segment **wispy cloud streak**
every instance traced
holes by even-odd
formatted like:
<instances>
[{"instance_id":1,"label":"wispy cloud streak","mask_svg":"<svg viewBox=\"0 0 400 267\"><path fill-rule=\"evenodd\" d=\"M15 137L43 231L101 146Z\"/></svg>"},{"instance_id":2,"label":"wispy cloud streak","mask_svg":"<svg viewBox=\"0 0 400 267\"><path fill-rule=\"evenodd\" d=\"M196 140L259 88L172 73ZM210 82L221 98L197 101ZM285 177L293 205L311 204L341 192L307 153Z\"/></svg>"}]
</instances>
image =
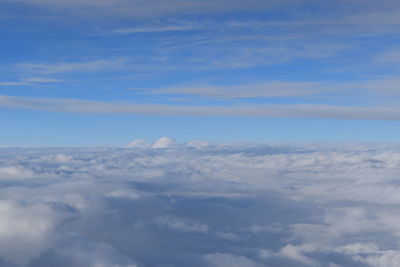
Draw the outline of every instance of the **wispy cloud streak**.
<instances>
[{"instance_id":1,"label":"wispy cloud streak","mask_svg":"<svg viewBox=\"0 0 400 267\"><path fill-rule=\"evenodd\" d=\"M184 106L160 104L151 104L120 102L108 102L70 99L54 98L38 98L28 97L0 96L0 106L4 107L29 109L59 112L110 114L127 114L150 115L177 116L223 116L246 117L265 117L288 118L316 118L339 119L389 120L400 120L400 108L396 107L362 106L349 106L306 104L259 105L213 106Z\"/></svg>"},{"instance_id":2,"label":"wispy cloud streak","mask_svg":"<svg viewBox=\"0 0 400 267\"><path fill-rule=\"evenodd\" d=\"M96 61L78 62L69 62L47 63L38 63L34 62L18 63L14 67L21 69L28 72L46 74L53 74L73 72L80 72L78 71L87 72L94 71L111 70L120 69L125 67L125 60L94 60Z\"/></svg>"}]
</instances>

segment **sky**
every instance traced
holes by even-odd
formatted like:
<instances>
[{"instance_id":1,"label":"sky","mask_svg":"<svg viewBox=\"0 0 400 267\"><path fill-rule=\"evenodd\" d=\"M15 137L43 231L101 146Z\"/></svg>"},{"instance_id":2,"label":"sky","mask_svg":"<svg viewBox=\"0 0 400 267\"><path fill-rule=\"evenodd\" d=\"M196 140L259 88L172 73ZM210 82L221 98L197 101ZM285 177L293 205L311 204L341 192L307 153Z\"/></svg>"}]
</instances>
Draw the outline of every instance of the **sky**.
<instances>
[{"instance_id":1,"label":"sky","mask_svg":"<svg viewBox=\"0 0 400 267\"><path fill-rule=\"evenodd\" d=\"M400 215L399 210L400 122L400 1L389 0L172 0L0 0L0 267L187 267L346 267L397 267L400 260Z\"/></svg>"},{"instance_id":2,"label":"sky","mask_svg":"<svg viewBox=\"0 0 400 267\"><path fill-rule=\"evenodd\" d=\"M0 146L83 146L124 145L135 139L154 140L168 135L183 143L192 140L271 142L398 142L400 134L399 80L400 46L400 4L393 0L346 0L327 1L305 0L212 0L146 0L51 0L2 0L0 7Z\"/></svg>"}]
</instances>

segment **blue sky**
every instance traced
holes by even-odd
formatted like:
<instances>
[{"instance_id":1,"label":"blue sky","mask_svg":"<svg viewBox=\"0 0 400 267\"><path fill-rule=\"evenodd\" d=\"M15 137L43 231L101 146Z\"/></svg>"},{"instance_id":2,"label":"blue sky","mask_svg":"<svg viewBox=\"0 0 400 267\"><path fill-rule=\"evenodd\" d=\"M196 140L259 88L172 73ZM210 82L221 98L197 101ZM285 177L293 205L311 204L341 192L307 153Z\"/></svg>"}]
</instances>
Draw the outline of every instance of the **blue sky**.
<instances>
[{"instance_id":1,"label":"blue sky","mask_svg":"<svg viewBox=\"0 0 400 267\"><path fill-rule=\"evenodd\" d=\"M356 142L373 141L398 142L400 134L399 81L400 45L400 3L393 1L348 0L326 1L286 0L282 1L194 0L181 1L141 0L69 0L5 0L0 3L0 122L3 128L0 132L0 145L123 145L134 139L144 138L151 140L167 135L183 142L192 140L276 142Z\"/></svg>"}]
</instances>

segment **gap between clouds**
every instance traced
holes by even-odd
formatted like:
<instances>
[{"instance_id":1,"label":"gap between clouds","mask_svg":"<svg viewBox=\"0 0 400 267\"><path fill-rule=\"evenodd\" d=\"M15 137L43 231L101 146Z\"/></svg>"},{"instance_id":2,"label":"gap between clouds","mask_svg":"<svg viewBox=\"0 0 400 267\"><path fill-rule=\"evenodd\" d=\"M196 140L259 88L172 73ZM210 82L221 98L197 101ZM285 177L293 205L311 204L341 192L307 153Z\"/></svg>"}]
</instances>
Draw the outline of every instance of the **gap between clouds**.
<instances>
[{"instance_id":1,"label":"gap between clouds","mask_svg":"<svg viewBox=\"0 0 400 267\"><path fill-rule=\"evenodd\" d=\"M51 98L29 97L10 96L0 95L0 107L17 108L55 112L86 113L95 114L125 114L148 115L181 116L217 116L240 117L293 118L313 118L336 119L352 119L375 120L400 120L400 108L396 107L368 106L347 106L315 104L291 104L269 105L242 105L220 106L198 106L188 105L184 106L161 104L145 104L129 102L109 102L62 98Z\"/></svg>"}]
</instances>

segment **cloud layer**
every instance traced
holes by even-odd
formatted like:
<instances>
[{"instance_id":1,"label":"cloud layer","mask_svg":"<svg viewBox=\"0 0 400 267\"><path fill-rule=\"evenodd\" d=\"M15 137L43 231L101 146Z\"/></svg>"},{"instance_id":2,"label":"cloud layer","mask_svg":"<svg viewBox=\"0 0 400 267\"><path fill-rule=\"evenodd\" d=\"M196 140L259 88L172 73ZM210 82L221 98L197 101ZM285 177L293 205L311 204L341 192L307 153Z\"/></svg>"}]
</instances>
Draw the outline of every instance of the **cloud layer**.
<instances>
[{"instance_id":1,"label":"cloud layer","mask_svg":"<svg viewBox=\"0 0 400 267\"><path fill-rule=\"evenodd\" d=\"M178 144L166 138L150 146L142 140L129 148L90 148L50 149L4 148L0 150L0 266L131 266L259 266L396 266L400 255L398 248L400 214L397 209L399 203L397 178L400 164L400 147L389 145L316 146L275 146L244 144L216 144L201 142Z\"/></svg>"}]
</instances>

